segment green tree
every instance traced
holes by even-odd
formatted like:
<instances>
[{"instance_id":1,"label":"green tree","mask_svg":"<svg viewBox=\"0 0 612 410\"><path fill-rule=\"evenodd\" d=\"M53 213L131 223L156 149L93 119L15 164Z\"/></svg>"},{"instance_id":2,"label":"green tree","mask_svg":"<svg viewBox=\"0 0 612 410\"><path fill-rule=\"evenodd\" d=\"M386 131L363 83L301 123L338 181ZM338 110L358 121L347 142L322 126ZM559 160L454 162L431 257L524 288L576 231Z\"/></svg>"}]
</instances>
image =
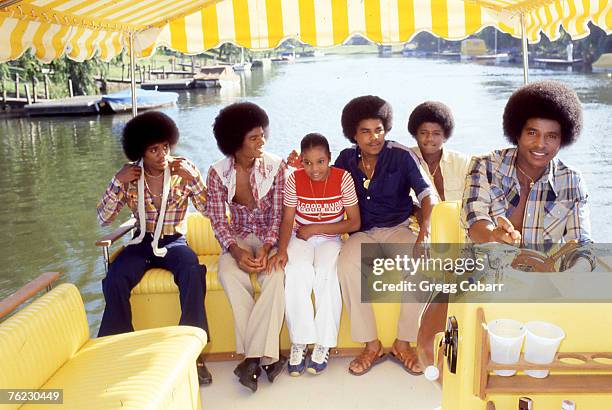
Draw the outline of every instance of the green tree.
<instances>
[{"instance_id":1,"label":"green tree","mask_svg":"<svg viewBox=\"0 0 612 410\"><path fill-rule=\"evenodd\" d=\"M106 65L101 62L98 57L82 62L76 62L71 60L66 57L56 60L50 64L53 73L52 78L54 82L66 84L69 77L72 80L74 95L94 94L98 92L95 82L95 78L96 74L101 74L104 78L106 71Z\"/></svg>"}]
</instances>

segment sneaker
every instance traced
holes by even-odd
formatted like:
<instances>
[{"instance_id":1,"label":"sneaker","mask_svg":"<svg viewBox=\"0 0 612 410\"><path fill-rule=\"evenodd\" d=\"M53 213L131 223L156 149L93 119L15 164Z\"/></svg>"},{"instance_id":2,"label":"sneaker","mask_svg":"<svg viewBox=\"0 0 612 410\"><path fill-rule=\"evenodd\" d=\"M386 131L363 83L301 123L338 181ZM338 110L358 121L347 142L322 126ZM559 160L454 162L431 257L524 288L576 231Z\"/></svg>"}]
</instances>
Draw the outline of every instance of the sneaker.
<instances>
[{"instance_id":1,"label":"sneaker","mask_svg":"<svg viewBox=\"0 0 612 410\"><path fill-rule=\"evenodd\" d=\"M324 371L327 366L328 361L329 357L329 348L318 344L317 343L314 347L308 366L307 371L312 374L318 374Z\"/></svg>"},{"instance_id":2,"label":"sneaker","mask_svg":"<svg viewBox=\"0 0 612 410\"><path fill-rule=\"evenodd\" d=\"M288 363L288 370L290 375L295 377L299 376L303 373L305 369L307 350L307 345L303 344L292 344L291 346L290 355Z\"/></svg>"}]
</instances>

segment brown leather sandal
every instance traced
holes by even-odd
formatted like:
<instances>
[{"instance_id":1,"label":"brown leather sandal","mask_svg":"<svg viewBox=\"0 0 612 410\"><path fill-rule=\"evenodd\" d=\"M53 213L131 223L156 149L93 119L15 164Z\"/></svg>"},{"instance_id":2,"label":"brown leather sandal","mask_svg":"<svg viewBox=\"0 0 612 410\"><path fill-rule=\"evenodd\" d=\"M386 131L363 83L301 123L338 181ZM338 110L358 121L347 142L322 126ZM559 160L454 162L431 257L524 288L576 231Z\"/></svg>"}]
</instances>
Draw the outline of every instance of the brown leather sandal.
<instances>
[{"instance_id":1,"label":"brown leather sandal","mask_svg":"<svg viewBox=\"0 0 612 410\"><path fill-rule=\"evenodd\" d=\"M398 350L395 343L394 343L390 352L389 352L391 360L401 365L404 369L406 371L412 375L419 376L423 374L423 371L415 371L414 369L415 365L421 366L420 365L416 349L412 347L404 350Z\"/></svg>"},{"instance_id":2,"label":"brown leather sandal","mask_svg":"<svg viewBox=\"0 0 612 410\"><path fill-rule=\"evenodd\" d=\"M358 376L362 375L370 371L373 366L380 363L386 359L386 355L383 348L382 343L378 351L372 351L366 348L354 359L351 362L349 366L349 373ZM350 368L354 365L358 365L364 370L357 372Z\"/></svg>"}]
</instances>

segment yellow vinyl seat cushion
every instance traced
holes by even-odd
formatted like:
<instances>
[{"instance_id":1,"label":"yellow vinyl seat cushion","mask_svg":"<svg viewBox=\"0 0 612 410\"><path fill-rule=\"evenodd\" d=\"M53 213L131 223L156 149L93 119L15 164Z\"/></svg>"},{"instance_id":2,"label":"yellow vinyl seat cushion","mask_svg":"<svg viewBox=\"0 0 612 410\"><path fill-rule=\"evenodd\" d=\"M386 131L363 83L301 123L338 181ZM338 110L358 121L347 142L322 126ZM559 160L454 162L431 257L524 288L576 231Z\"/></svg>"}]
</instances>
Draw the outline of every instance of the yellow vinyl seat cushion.
<instances>
[{"instance_id":1,"label":"yellow vinyl seat cushion","mask_svg":"<svg viewBox=\"0 0 612 410\"><path fill-rule=\"evenodd\" d=\"M187 217L187 231L186 236L188 244L198 256L200 263L206 264L207 272L206 278L207 290L205 301L210 337L205 353L210 354L232 354L235 350L235 337L232 322L232 312L231 307L217 277L218 260L221 250L208 219L198 213L190 213ZM139 283L132 291L131 302L134 329L144 329L175 325L180 319L180 306L178 290L171 273L162 269L150 269ZM432 241L443 243L463 243L464 234L460 222L460 201L437 203L432 213ZM399 314L399 304L385 303L373 305L377 323L377 329L379 337L385 346L390 346L396 337L397 321ZM362 344L351 341L348 314L343 310L338 339L338 348L359 348ZM281 348L288 348L290 344L286 325L280 334ZM251 281L255 294L261 290L255 276L251 273Z\"/></svg>"},{"instance_id":2,"label":"yellow vinyl seat cushion","mask_svg":"<svg viewBox=\"0 0 612 410\"><path fill-rule=\"evenodd\" d=\"M184 369L195 369L195 358L201 353L206 337L202 329L186 326L177 326L152 329L89 340L41 389L64 389L64 403L70 407L83 409L154 408L162 409L179 408L177 401L182 401L182 397L174 397L176 393L185 389L181 384L189 385L185 379ZM23 406L23 409L38 409L40 405ZM198 400L197 392L188 392L194 400Z\"/></svg>"},{"instance_id":3,"label":"yellow vinyl seat cushion","mask_svg":"<svg viewBox=\"0 0 612 410\"><path fill-rule=\"evenodd\" d=\"M206 334L202 329L186 326L174 326L140 331L89 340L89 330L82 298L77 288L71 284L61 284L0 324L0 389L63 389L63 404L51 405L32 404L28 405L12 404L1 405L0 409L81 408L90 410L99 409L200 409L199 388L195 361L206 344Z\"/></svg>"}]
</instances>

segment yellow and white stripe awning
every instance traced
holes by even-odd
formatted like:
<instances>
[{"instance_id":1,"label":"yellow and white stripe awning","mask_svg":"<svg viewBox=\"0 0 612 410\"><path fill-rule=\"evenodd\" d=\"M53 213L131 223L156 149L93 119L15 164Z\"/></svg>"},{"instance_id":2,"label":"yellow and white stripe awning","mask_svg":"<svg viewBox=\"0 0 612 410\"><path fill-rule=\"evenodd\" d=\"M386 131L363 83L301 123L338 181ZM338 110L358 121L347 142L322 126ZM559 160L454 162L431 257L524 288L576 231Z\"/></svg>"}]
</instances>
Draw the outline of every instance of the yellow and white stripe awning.
<instances>
[{"instance_id":1,"label":"yellow and white stripe awning","mask_svg":"<svg viewBox=\"0 0 612 410\"><path fill-rule=\"evenodd\" d=\"M326 47L340 44L357 33L380 44L396 44L406 42L420 31L427 31L446 39L459 40L490 26L517 37L521 34L521 12L525 16L527 35L530 42L538 42L542 32L553 41L559 37L561 27L575 39L589 35L588 23L592 22L608 33L612 33L612 0L118 0L0 0L0 62L15 59L31 46L39 60L49 61L64 54L79 62L97 54L105 60L115 57L128 43L127 32L135 33L135 50L139 56L150 56L158 46L163 45L184 53L195 54L227 42L231 42L252 49L266 49L276 47L283 39L294 38L317 47Z\"/></svg>"}]
</instances>

